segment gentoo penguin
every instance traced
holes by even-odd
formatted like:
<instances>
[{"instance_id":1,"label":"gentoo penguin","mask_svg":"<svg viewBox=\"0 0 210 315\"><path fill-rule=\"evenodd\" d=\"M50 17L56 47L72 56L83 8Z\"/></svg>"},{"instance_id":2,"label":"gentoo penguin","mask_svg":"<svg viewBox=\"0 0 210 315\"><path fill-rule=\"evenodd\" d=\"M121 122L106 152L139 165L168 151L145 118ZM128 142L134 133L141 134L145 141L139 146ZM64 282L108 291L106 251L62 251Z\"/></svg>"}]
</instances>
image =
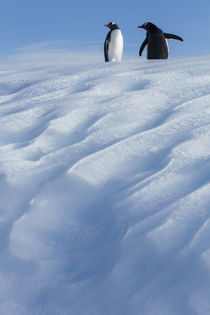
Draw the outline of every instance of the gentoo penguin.
<instances>
[{"instance_id":1,"label":"gentoo penguin","mask_svg":"<svg viewBox=\"0 0 210 315\"><path fill-rule=\"evenodd\" d=\"M182 38L178 36L173 34L165 33L159 28L153 24L149 22L147 22L137 28L142 28L146 30L146 37L140 48L139 52L139 56L141 56L144 49L147 44L147 59L167 59L168 57L168 44L166 39L176 39L182 41L184 40Z\"/></svg>"},{"instance_id":2,"label":"gentoo penguin","mask_svg":"<svg viewBox=\"0 0 210 315\"><path fill-rule=\"evenodd\" d=\"M112 61L120 61L122 57L123 49L123 39L121 31L116 23L112 22L108 23L110 24L103 25L110 28L110 30L107 35L104 44L104 52L105 62Z\"/></svg>"}]
</instances>

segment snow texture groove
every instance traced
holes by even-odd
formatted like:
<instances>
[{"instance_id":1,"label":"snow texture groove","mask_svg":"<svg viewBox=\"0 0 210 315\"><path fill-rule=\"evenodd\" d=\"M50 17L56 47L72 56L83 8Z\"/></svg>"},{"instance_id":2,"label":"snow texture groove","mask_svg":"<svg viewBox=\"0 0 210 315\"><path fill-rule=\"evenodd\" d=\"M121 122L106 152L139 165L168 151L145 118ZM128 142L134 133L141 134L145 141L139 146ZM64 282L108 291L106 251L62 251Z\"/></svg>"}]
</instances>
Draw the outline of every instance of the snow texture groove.
<instances>
[{"instance_id":1,"label":"snow texture groove","mask_svg":"<svg viewBox=\"0 0 210 315\"><path fill-rule=\"evenodd\" d=\"M0 312L5 315L43 314L94 315L195 315L210 315L210 205L210 56L182 59L172 59L161 61L141 61L134 59L116 63L84 63L78 53L78 59L64 56L64 61L57 64L55 57L49 55L49 63L44 62L46 56L36 55L27 56L25 65L17 62L0 65L0 193L1 197L0 212ZM62 51L58 56L62 61Z\"/></svg>"}]
</instances>

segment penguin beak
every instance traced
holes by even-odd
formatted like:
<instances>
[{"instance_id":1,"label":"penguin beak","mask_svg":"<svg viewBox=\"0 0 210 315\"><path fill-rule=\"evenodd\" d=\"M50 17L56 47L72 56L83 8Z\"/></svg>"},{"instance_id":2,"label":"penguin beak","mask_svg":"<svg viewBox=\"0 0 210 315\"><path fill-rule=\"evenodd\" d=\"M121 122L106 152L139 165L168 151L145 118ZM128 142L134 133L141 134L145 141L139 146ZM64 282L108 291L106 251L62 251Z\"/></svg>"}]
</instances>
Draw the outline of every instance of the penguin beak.
<instances>
[{"instance_id":1,"label":"penguin beak","mask_svg":"<svg viewBox=\"0 0 210 315\"><path fill-rule=\"evenodd\" d=\"M137 26L137 28L143 28L143 26Z\"/></svg>"},{"instance_id":2,"label":"penguin beak","mask_svg":"<svg viewBox=\"0 0 210 315\"><path fill-rule=\"evenodd\" d=\"M110 26L107 24L103 26L108 27Z\"/></svg>"}]
</instances>

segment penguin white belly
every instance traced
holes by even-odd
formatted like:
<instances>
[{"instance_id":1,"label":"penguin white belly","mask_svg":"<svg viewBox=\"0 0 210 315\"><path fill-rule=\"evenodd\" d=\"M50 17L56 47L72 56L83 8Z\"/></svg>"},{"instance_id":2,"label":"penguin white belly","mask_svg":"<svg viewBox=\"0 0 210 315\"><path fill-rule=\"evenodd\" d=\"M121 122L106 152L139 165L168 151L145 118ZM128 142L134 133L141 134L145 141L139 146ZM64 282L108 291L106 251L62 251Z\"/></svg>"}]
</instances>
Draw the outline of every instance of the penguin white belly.
<instances>
[{"instance_id":1,"label":"penguin white belly","mask_svg":"<svg viewBox=\"0 0 210 315\"><path fill-rule=\"evenodd\" d=\"M108 55L109 61L121 61L122 57L123 49L123 39L121 31L118 29L111 31L111 35L110 39Z\"/></svg>"}]
</instances>

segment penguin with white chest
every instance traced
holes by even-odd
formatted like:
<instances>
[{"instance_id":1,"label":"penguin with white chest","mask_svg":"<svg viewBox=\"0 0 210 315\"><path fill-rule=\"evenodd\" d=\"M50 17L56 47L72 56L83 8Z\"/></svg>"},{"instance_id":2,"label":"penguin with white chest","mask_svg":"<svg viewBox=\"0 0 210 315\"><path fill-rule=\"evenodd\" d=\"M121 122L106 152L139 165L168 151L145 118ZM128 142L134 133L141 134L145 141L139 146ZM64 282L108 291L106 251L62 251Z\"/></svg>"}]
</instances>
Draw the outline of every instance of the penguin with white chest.
<instances>
[{"instance_id":1,"label":"penguin with white chest","mask_svg":"<svg viewBox=\"0 0 210 315\"><path fill-rule=\"evenodd\" d=\"M146 30L147 34L145 39L140 48L139 52L139 56L141 56L144 49L147 44L147 59L167 59L168 57L168 44L166 39L174 39L182 41L184 40L182 38L178 36L173 34L165 33L162 30L152 23L148 22L147 22L137 28L142 28Z\"/></svg>"},{"instance_id":2,"label":"penguin with white chest","mask_svg":"<svg viewBox=\"0 0 210 315\"><path fill-rule=\"evenodd\" d=\"M123 37L120 29L116 23L112 22L108 23L110 24L103 25L110 28L110 30L107 35L104 44L104 54L105 62L113 61L113 62L117 61L121 61L122 57L123 49Z\"/></svg>"}]
</instances>

